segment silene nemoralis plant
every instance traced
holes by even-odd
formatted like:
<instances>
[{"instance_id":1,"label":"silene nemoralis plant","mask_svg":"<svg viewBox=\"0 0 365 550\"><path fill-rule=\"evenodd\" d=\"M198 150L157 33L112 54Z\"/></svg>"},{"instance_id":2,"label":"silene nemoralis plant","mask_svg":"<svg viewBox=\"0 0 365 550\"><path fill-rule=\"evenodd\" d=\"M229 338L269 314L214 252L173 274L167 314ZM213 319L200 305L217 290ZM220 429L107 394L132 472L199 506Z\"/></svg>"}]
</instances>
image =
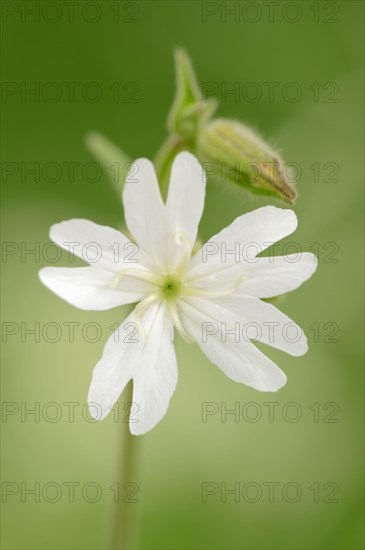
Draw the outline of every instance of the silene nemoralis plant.
<instances>
[{"instance_id":1,"label":"silene nemoralis plant","mask_svg":"<svg viewBox=\"0 0 365 550\"><path fill-rule=\"evenodd\" d=\"M269 205L240 216L201 247L198 238L198 226L203 213L207 179L203 167L209 167L208 176L219 177L224 169L230 184L287 203L294 203L296 191L283 177L283 162L279 155L254 132L239 121L213 118L218 103L212 99L204 100L196 80L189 57L180 49L175 55L177 82L176 96L168 117L169 137L159 150L154 163L142 157L132 163L120 149L98 134L88 136L88 145L110 175L112 167L119 166L117 181L113 170L113 180L122 196L127 229L123 232L82 219L64 221L51 226L50 238L61 247L69 251L69 243L73 243L73 253L89 263L86 267L45 268L40 271L40 280L54 293L76 307L87 310L105 310L128 304L132 305L132 311L106 343L102 357L94 369L88 397L91 415L100 420L107 415L128 383L133 379L133 401L135 408L129 430L137 436L153 428L164 416L176 386L178 374L174 345L174 328L187 343L195 342L212 363L231 379L262 391L276 391L287 382L282 370L255 346L256 340L297 357L307 352L306 336L298 325L266 300L296 289L315 272L317 261L313 254L266 257L260 254L271 245L295 231L298 219L292 210ZM92 260L83 253L89 242L96 246L97 254Z\"/></svg>"}]
</instances>

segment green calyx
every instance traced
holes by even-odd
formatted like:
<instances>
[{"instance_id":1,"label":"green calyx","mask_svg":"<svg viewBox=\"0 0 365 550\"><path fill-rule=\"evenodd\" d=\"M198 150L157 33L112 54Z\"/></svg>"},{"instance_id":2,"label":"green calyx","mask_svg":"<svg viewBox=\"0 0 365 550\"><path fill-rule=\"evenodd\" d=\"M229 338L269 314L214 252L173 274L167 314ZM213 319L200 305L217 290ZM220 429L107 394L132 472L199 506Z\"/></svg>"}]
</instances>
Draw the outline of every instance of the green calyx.
<instances>
[{"instance_id":1,"label":"green calyx","mask_svg":"<svg viewBox=\"0 0 365 550\"><path fill-rule=\"evenodd\" d=\"M205 167L208 174L218 179L222 185L231 182L256 194L274 197L292 205L295 201L296 191L292 182L288 181L287 170L284 163L279 154L275 151L251 129L243 124L234 120L216 119L205 125L198 137L196 154Z\"/></svg>"}]
</instances>

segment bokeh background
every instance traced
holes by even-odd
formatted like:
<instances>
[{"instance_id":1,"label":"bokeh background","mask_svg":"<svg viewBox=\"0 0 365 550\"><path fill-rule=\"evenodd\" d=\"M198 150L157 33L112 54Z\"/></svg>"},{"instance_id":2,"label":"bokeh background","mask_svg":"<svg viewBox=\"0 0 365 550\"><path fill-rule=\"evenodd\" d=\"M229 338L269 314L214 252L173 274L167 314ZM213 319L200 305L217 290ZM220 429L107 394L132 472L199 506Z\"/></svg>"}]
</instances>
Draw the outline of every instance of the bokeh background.
<instances>
[{"instance_id":1,"label":"bokeh background","mask_svg":"<svg viewBox=\"0 0 365 550\"><path fill-rule=\"evenodd\" d=\"M105 174L95 174L88 164L95 161L85 145L86 132L98 130L131 155L153 157L166 135L166 116L174 95L173 49L178 46L188 49L200 82L233 88L237 82L243 91L239 102L232 96L222 97L218 115L246 121L279 146L286 160L299 164L303 172L298 182L299 198L295 207L300 223L295 236L287 240L319 254L318 274L279 305L306 330L311 345L308 355L296 359L274 350L267 352L288 374L288 383L278 394L261 394L229 380L199 352L176 337L180 381L166 417L153 431L138 440L138 502L128 504L138 518L140 549L363 549L362 527L363 401L362 366L363 321L362 317L363 111L362 1L240 2L158 1L116 2L107 0L75 4L73 17L64 2L3 2L2 193L2 232L5 249L2 303L3 341L2 400L2 467L3 481L2 544L5 549L109 549L108 532L114 507L112 486L118 479L119 453L126 397L120 398L121 421L110 416L100 424L87 421L84 407L91 373L115 324L125 317L123 308L99 313L79 311L58 299L39 283L37 273L54 256L54 248L47 248L49 225L75 216L115 227L123 225L123 209ZM201 235L204 240L244 212L267 202L210 181ZM252 102L245 94L249 81L262 90L262 97ZM302 97L292 102L284 92L289 82L300 88ZM217 413L202 421L202 409L207 402L216 403ZM238 482L241 496L238 503L231 494L223 503L224 487L231 490ZM209 481L217 492L202 502L202 484ZM220 416L223 409L240 408L240 419ZM40 501L25 491L40 483ZM75 501L70 503L67 486L75 481ZM269 97L267 82L276 82L274 99ZM268 482L276 484L275 498L269 498ZM68 338L69 323L75 323L74 342ZM39 324L39 338L27 332ZM71 423L68 403L76 403ZM65 254L55 265L69 265ZM276 411L271 423L268 402ZM76 162L74 179L67 171ZM39 96L25 92L39 87ZM39 16L29 13L37 3ZM26 248L38 250L37 254L25 254ZM102 95L92 102L97 87ZM36 167L36 176L25 171ZM234 8L236 16L223 13ZM60 499L54 486L62 488ZM132 490L122 489L123 498Z\"/></svg>"}]
</instances>

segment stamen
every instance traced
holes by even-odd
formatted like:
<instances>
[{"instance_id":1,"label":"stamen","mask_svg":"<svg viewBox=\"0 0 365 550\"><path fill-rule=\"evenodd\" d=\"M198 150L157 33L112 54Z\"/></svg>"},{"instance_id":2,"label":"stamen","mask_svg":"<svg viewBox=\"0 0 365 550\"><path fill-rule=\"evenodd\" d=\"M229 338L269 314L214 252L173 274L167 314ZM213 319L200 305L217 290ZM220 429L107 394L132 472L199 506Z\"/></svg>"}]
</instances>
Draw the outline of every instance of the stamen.
<instances>
[{"instance_id":1,"label":"stamen","mask_svg":"<svg viewBox=\"0 0 365 550\"><path fill-rule=\"evenodd\" d=\"M188 334L188 333L183 326L180 317L177 307L175 302L167 301L167 306L175 327L183 339L188 343L192 343L195 341L193 337Z\"/></svg>"},{"instance_id":2,"label":"stamen","mask_svg":"<svg viewBox=\"0 0 365 550\"><path fill-rule=\"evenodd\" d=\"M183 247L183 256L179 266L179 273L182 274L185 270L190 260L191 256L191 249L192 249L189 237L185 232L181 231L177 231L174 235L174 240L178 246Z\"/></svg>"},{"instance_id":3,"label":"stamen","mask_svg":"<svg viewBox=\"0 0 365 550\"><path fill-rule=\"evenodd\" d=\"M121 276L116 275L109 284L109 288L113 289L117 288L118 285L120 281Z\"/></svg>"},{"instance_id":4,"label":"stamen","mask_svg":"<svg viewBox=\"0 0 365 550\"><path fill-rule=\"evenodd\" d=\"M115 289L119 284L122 278L126 277L137 280L150 283L156 285L160 285L162 278L159 276L148 271L132 268L127 268L115 274L115 276L109 284L109 288Z\"/></svg>"},{"instance_id":5,"label":"stamen","mask_svg":"<svg viewBox=\"0 0 365 550\"><path fill-rule=\"evenodd\" d=\"M246 278L245 276L240 276L236 281L236 282L230 285L225 288L209 290L202 289L191 287L186 287L184 294L189 296L193 296L209 298L219 297L221 296L228 295L235 291Z\"/></svg>"},{"instance_id":6,"label":"stamen","mask_svg":"<svg viewBox=\"0 0 365 550\"><path fill-rule=\"evenodd\" d=\"M204 273L194 274L194 268L193 270L187 273L185 279L187 283L191 283L191 282L206 278L210 274ZM220 274L234 267L231 263L227 263L222 265L221 265L219 269L218 266L215 270L215 273Z\"/></svg>"},{"instance_id":7,"label":"stamen","mask_svg":"<svg viewBox=\"0 0 365 550\"><path fill-rule=\"evenodd\" d=\"M160 298L159 294L158 292L154 292L148 296L138 303L134 310L133 314L137 323L139 327L139 331L140 331L142 336L146 341L149 337L149 333L145 331L142 321L142 317L144 313L149 306Z\"/></svg>"}]
</instances>

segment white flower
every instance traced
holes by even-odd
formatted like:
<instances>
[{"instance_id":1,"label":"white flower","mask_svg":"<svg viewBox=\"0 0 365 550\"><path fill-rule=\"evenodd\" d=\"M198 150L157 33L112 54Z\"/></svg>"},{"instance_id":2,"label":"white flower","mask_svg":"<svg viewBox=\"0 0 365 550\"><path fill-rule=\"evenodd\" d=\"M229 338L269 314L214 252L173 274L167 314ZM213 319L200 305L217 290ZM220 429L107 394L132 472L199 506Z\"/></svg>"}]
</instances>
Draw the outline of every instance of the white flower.
<instances>
[{"instance_id":1,"label":"white flower","mask_svg":"<svg viewBox=\"0 0 365 550\"><path fill-rule=\"evenodd\" d=\"M187 341L195 341L210 360L230 378L261 391L276 391L286 383L286 375L249 340L258 340L295 356L303 355L307 350L306 338L298 326L272 305L260 300L294 290L314 273L317 264L315 257L309 253L289 256L257 257L259 253L296 229L297 219L293 211L267 206L241 216L211 239L191 258L203 209L205 194L205 175L198 161L189 153L183 152L176 157L172 167L167 202L163 202L152 163L146 159L138 159L126 180L123 195L126 224L138 248L135 254L127 237L118 231L83 219L74 219L51 226L50 239L92 264L88 267L66 268L47 267L40 271L40 280L61 298L82 309L101 310L138 302L133 311L107 341L102 357L95 367L89 392L89 404L98 404L99 418L105 418L129 380L133 379L133 402L137 405L130 426L132 434L142 434L154 427L164 416L177 382L177 364L173 345L174 327ZM91 261L91 251L101 251L96 261Z\"/></svg>"}]
</instances>

